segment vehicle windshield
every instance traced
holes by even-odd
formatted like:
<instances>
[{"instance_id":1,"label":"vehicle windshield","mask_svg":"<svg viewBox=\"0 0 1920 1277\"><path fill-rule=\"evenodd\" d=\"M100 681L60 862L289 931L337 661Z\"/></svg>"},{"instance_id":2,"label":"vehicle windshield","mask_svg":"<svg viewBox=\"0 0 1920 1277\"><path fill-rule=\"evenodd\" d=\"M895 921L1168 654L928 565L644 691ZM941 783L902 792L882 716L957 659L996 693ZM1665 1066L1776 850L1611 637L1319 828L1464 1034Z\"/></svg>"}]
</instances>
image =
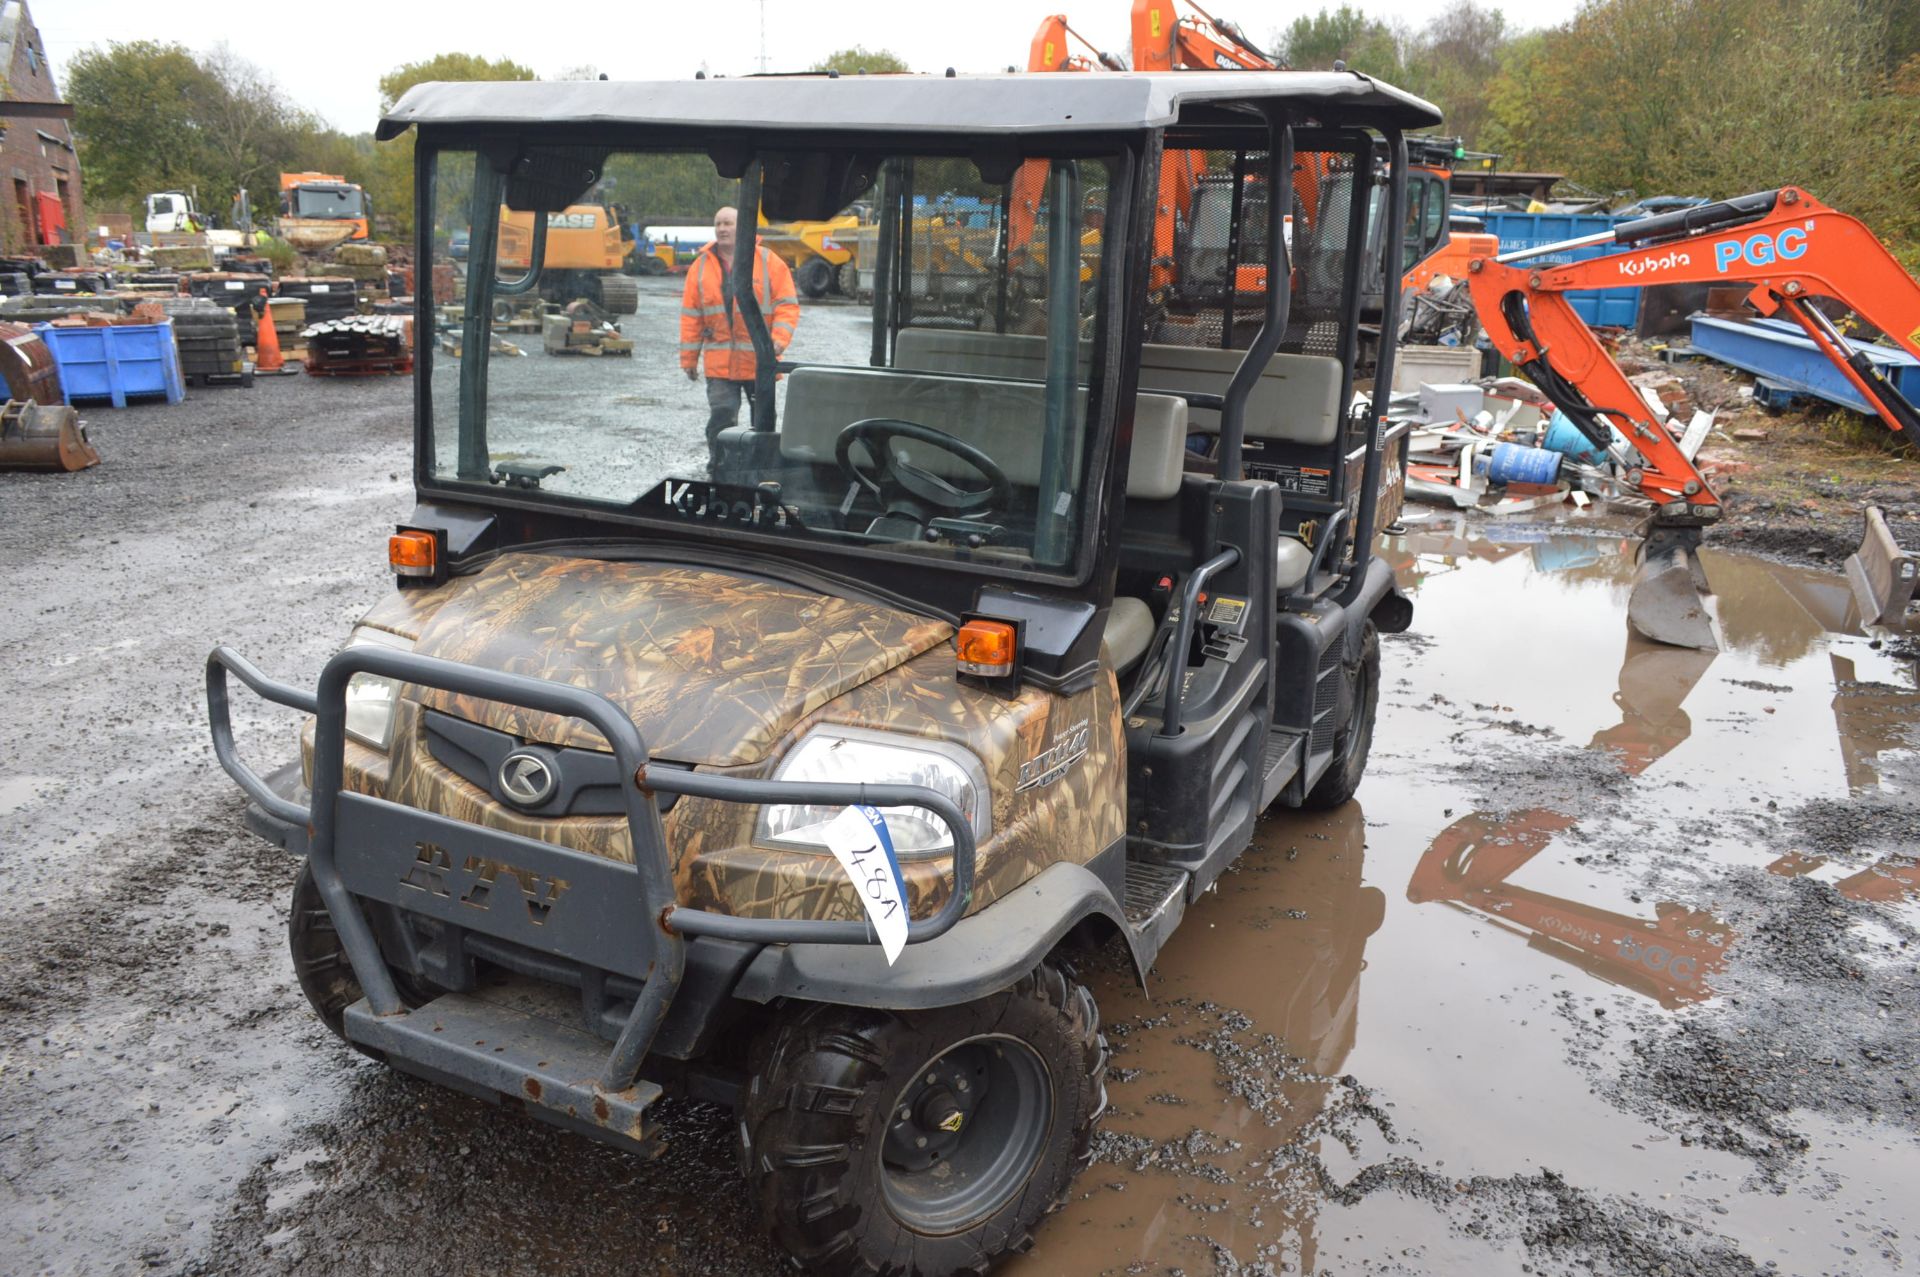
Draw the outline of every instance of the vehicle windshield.
<instances>
[{"instance_id":1,"label":"vehicle windshield","mask_svg":"<svg viewBox=\"0 0 1920 1277\"><path fill-rule=\"evenodd\" d=\"M293 216L318 219L356 219L363 216L361 193L355 190L336 187L298 187L293 192Z\"/></svg>"},{"instance_id":2,"label":"vehicle windshield","mask_svg":"<svg viewBox=\"0 0 1920 1277\"><path fill-rule=\"evenodd\" d=\"M706 152L618 151L604 156L581 188L529 196L484 153L443 148L429 159L437 338L429 352L430 444L421 460L421 481L713 535L978 562L1000 570L1075 571L1095 432L1087 411L1112 162L1096 157L984 160L927 154L812 152L737 158L726 177ZM736 212L745 191L764 183L761 217ZM735 245L745 247L752 283L736 267ZM615 222L641 209L647 221Z\"/></svg>"}]
</instances>

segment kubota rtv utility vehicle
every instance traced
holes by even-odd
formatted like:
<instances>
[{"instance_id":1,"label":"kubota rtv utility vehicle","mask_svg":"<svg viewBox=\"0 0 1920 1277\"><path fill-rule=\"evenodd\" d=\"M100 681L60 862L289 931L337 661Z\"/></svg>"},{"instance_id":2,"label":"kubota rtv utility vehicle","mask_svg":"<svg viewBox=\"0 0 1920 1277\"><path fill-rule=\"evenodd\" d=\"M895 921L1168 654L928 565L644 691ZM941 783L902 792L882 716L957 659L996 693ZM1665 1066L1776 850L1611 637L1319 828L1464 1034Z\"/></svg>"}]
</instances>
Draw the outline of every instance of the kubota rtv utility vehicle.
<instances>
[{"instance_id":1,"label":"kubota rtv utility vehicle","mask_svg":"<svg viewBox=\"0 0 1920 1277\"><path fill-rule=\"evenodd\" d=\"M1265 807L1342 804L1360 781L1374 724L1381 631L1405 628L1412 613L1372 543L1399 506L1400 462L1374 411L1350 411L1371 188L1387 187L1383 261L1399 262L1408 168L1403 131L1437 122L1431 106L1355 73L1182 73L1169 75L797 78L421 85L396 105L380 136L417 129L420 257L469 225L461 359L420 341L415 408L417 505L390 543L397 589L368 614L310 692L275 682L223 647L208 662L213 738L262 832L305 857L290 924L295 971L319 1014L350 1043L399 1067L621 1145L649 1143L652 1106L669 1090L733 1105L751 1199L776 1241L806 1266L831 1273L981 1273L1063 1198L1105 1107L1106 1045L1071 958L1088 945L1119 943L1143 974L1193 902L1245 848ZM745 318L755 373L747 418L706 438L715 401L680 375L679 288L641 299L631 362L489 357L494 299L539 287L548 215L572 206L612 162L737 181L735 204L780 219L829 219L861 200L878 208L881 253L869 331L799 343L778 363L752 245L735 254L725 305ZM1289 261L1278 199L1230 201L1264 217L1270 281L1255 328L1196 312L1174 344L1143 339L1157 174L1167 149L1204 150L1262 189L1347 182L1346 233L1304 237L1326 260ZM919 204L968 197L1002 204L1038 174L1045 270L1011 279L1005 241L963 309L945 312L911 287L909 228ZM237 759L228 711L229 678L308 714L300 764L266 781ZM528 264L496 262L502 207L532 216ZM1302 353L1285 335L1309 331L1333 353ZM1340 280L1296 302L1295 279Z\"/></svg>"}]
</instances>

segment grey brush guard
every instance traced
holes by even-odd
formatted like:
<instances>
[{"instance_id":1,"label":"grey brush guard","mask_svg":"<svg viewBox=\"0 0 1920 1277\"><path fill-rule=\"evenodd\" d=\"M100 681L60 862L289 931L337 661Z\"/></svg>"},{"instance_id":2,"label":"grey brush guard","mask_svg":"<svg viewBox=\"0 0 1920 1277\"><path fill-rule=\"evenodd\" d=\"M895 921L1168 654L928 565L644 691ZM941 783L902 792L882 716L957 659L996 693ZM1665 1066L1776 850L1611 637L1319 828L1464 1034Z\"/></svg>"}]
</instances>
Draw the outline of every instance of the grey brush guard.
<instances>
[{"instance_id":1,"label":"grey brush guard","mask_svg":"<svg viewBox=\"0 0 1920 1277\"><path fill-rule=\"evenodd\" d=\"M411 88L379 123L375 136L384 142L415 126L496 126L515 129L572 124L776 133L902 133L974 136L1135 132L1193 122L1202 115L1217 123L1226 109L1244 120L1248 102L1282 108L1302 120L1336 108L1343 122L1406 131L1439 125L1442 116L1431 103L1355 72L1230 72L1073 75L1022 74L983 76L775 76L656 82L560 81L429 83Z\"/></svg>"},{"instance_id":2,"label":"grey brush guard","mask_svg":"<svg viewBox=\"0 0 1920 1277\"><path fill-rule=\"evenodd\" d=\"M401 1067L473 1093L515 1096L554 1120L626 1141L642 1140L641 1116L660 1090L637 1076L687 970L687 937L709 937L752 945L798 944L802 951L848 946L871 960L838 968L844 974L873 973L866 992L875 997L898 975L908 1004L935 1005L954 984L1000 979L994 962L973 962L957 973L943 963L940 980L908 950L899 970L889 973L866 922L745 918L684 908L676 900L654 791L757 804L917 806L939 818L952 834L954 890L934 915L910 922L909 946L937 939L960 922L972 899L976 845L966 817L946 796L920 785L765 781L648 766L647 749L633 721L606 697L570 685L372 646L355 646L328 661L314 694L271 680L237 653L220 646L207 659L207 692L213 744L221 765L271 821L305 829L310 870L366 997L345 1010L346 1034ZM617 761L634 854L630 865L343 790L345 687L361 673L581 719L601 732ZM360 899L376 901L639 982L640 994L613 1047L584 1029L523 1016L503 1017L481 1000L451 993L413 1012L401 999ZM229 674L265 699L316 716L311 805L284 798L238 758L231 728ZM1091 910L1121 917L1106 884L1078 865L1081 880L1056 874L1044 900L1050 923L1061 931ZM779 970L748 979L762 997L785 991ZM1060 918L1061 886L1081 908ZM481 872L485 863L512 868L511 874Z\"/></svg>"}]
</instances>

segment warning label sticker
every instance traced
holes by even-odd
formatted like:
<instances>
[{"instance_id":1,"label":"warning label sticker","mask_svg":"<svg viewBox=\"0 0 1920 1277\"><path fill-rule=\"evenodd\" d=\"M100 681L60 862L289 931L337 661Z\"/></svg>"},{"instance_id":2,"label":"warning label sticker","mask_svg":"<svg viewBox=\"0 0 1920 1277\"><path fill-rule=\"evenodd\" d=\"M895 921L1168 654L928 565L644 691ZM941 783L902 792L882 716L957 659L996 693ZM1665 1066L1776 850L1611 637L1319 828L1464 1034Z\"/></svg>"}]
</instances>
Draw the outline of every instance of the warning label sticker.
<instances>
[{"instance_id":1,"label":"warning label sticker","mask_svg":"<svg viewBox=\"0 0 1920 1277\"><path fill-rule=\"evenodd\" d=\"M1244 467L1249 478L1272 481L1283 490L1301 495L1326 498L1331 494L1331 473L1330 469L1265 463L1249 463Z\"/></svg>"}]
</instances>

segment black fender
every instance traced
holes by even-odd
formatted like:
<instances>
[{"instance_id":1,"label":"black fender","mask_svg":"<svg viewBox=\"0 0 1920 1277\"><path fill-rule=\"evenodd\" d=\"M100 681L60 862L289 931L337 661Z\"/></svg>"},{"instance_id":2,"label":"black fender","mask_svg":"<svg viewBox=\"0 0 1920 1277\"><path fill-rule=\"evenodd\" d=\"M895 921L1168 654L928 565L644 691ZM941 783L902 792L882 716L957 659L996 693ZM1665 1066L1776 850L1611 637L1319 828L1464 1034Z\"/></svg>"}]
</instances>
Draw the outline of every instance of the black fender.
<instances>
[{"instance_id":1,"label":"black fender","mask_svg":"<svg viewBox=\"0 0 1920 1277\"><path fill-rule=\"evenodd\" d=\"M735 997L760 1004L783 998L895 1010L916 1010L966 1003L1012 986L1045 959L1074 929L1093 917L1108 921L1125 937L1138 973L1144 978L1144 965L1122 907L1102 877L1083 864L1062 862L1049 866L1027 882L960 921L948 933L926 942L908 946L891 968L879 946L800 943L767 946L752 961L733 990Z\"/></svg>"}]
</instances>

